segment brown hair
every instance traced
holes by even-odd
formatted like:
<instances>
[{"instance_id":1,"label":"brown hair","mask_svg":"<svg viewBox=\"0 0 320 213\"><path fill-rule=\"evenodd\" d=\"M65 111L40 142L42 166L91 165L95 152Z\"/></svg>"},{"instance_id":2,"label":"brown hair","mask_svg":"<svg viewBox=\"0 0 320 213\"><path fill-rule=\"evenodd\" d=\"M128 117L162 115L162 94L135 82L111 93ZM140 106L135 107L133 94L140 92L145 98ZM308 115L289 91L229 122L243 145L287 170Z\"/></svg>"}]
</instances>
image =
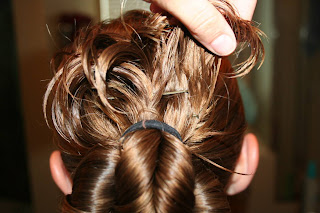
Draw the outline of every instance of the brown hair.
<instances>
[{"instance_id":1,"label":"brown hair","mask_svg":"<svg viewBox=\"0 0 320 213\"><path fill-rule=\"evenodd\" d=\"M220 58L210 53L193 39L183 27L171 26L166 18L158 14L152 14L145 11L130 11L120 18L106 23L100 23L81 32L74 42L60 55L60 59L53 62L57 71L49 85L44 100L44 111L46 115L50 94L52 95L51 112L52 119L46 119L53 124L59 138L57 144L62 153L62 158L73 180L72 194L66 196L61 207L62 212L229 212L229 207L224 188L231 174L211 164L215 163L232 170L239 154L246 125L242 103L236 79L231 77L235 75L227 58ZM222 1L218 1L217 6L227 17L236 34L238 41L248 41L252 49L251 57L239 68L237 75L247 72L256 64L259 54L263 52L258 29L237 17L231 7ZM121 138L125 130L136 122L152 119L164 122L175 128L180 134L183 141L168 133L154 129L147 129L134 131Z\"/></svg>"}]
</instances>

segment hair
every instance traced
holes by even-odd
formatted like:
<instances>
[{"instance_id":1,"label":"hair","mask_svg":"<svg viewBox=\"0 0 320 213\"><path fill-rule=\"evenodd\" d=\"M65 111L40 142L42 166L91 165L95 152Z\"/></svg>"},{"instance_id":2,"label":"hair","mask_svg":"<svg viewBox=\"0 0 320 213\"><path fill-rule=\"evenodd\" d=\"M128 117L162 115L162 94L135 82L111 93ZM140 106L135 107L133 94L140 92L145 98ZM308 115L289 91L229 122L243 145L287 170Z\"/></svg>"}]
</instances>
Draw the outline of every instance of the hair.
<instances>
[{"instance_id":1,"label":"hair","mask_svg":"<svg viewBox=\"0 0 320 213\"><path fill-rule=\"evenodd\" d=\"M225 188L231 173L225 170L233 170L241 149L242 141L246 126L243 105L235 77L246 73L257 63L259 56L263 56L263 48L259 36L261 32L249 22L239 18L230 5L223 1L218 1L214 4L227 18L234 31L239 42L248 42L251 47L251 54L247 61L241 64L235 72L226 57L219 57L211 53L195 40L183 26L171 26L166 17L144 11L130 11L118 19L100 23L81 31L73 43L57 56L52 63L55 74L48 87L44 100L44 111L47 122L53 124L57 137L57 143L67 170L70 172L73 183L72 194L65 196L61 204L61 212L226 212L230 211ZM169 133L155 129L144 129L131 132L121 137L125 130L133 124L144 120L158 120L175 128L181 135L182 141ZM51 109L51 120L46 116L49 105Z\"/></svg>"}]
</instances>

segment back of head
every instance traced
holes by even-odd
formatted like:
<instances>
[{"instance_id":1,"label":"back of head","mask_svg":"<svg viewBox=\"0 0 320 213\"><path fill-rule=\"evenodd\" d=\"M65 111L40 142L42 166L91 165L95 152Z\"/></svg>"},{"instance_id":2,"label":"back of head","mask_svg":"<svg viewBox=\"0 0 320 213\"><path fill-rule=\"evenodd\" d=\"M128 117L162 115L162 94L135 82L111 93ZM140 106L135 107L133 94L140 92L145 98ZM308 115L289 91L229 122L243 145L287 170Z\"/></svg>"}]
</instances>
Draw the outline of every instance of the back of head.
<instances>
[{"instance_id":1,"label":"back of head","mask_svg":"<svg viewBox=\"0 0 320 213\"><path fill-rule=\"evenodd\" d=\"M199 44L181 27L172 27L165 17L143 11L131 11L120 18L107 23L101 23L81 32L73 44L67 48L60 58L55 76L49 85L44 102L45 112L49 101L48 96L52 94L51 112L53 124L59 137L57 142L67 169L71 175L73 183L72 194L66 196L62 204L62 212L219 212L230 211L224 188L231 173L212 165L212 161L232 170L240 152L242 138L246 125L241 99L234 73L227 59L218 57L210 53ZM175 128L181 135L182 141L169 133L155 129L144 129L131 132L121 137L125 130L133 124L145 120L156 120L161 121ZM249 23L238 19L232 13L235 29L240 30L238 40L250 38L250 42L260 45L260 39ZM256 63L257 50L245 65L251 66ZM242 71L248 71L246 66Z\"/></svg>"}]
</instances>

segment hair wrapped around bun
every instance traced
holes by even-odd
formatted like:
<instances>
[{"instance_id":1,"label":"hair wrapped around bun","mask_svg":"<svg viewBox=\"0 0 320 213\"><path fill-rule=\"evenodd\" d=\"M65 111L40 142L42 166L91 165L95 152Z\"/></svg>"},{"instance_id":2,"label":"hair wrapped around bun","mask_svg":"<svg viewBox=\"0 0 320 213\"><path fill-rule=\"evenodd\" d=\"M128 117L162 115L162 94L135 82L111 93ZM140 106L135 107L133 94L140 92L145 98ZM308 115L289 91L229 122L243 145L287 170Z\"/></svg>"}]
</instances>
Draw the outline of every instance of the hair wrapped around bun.
<instances>
[{"instance_id":1,"label":"hair wrapped around bun","mask_svg":"<svg viewBox=\"0 0 320 213\"><path fill-rule=\"evenodd\" d=\"M230 211L224 188L231 174L209 163L213 162L232 170L240 152L243 134L246 128L242 102L236 80L233 76L245 73L256 64L262 49L259 31L248 22L240 19L224 1L217 1L216 6L225 14L236 33L238 41L247 42L251 45L252 53L248 60L241 65L238 71L234 72L227 58L221 58L212 54L193 39L183 27L171 26L166 17L144 11L132 11L110 22L100 23L80 32L72 45L66 48L52 64L56 65L55 74L45 94L44 107L45 115L50 107L51 118L46 120L54 126L58 137L57 144L62 153L62 158L73 180L72 194L66 196L61 205L62 212L222 212ZM176 129L181 134L182 142L170 133L156 129L142 129L130 132L124 137L120 137L133 124L144 120L157 120L165 123Z\"/></svg>"}]
</instances>

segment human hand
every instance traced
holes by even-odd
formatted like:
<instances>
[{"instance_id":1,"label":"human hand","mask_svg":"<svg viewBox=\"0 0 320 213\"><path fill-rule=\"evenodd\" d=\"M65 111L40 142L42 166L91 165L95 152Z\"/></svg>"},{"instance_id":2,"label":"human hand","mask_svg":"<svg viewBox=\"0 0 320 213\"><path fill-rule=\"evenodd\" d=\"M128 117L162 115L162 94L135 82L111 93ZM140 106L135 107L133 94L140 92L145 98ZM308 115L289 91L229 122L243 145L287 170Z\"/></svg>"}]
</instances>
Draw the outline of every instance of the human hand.
<instances>
[{"instance_id":1,"label":"human hand","mask_svg":"<svg viewBox=\"0 0 320 213\"><path fill-rule=\"evenodd\" d=\"M209 50L218 55L224 56L231 54L236 49L236 41L235 36L231 28L223 16L210 2L211 0L146 0L151 3L150 8L152 12L161 12L166 11L172 15L188 28L188 29L193 36ZM251 20L256 6L257 0L229 0L228 2L234 6L242 19Z\"/></svg>"}]
</instances>

